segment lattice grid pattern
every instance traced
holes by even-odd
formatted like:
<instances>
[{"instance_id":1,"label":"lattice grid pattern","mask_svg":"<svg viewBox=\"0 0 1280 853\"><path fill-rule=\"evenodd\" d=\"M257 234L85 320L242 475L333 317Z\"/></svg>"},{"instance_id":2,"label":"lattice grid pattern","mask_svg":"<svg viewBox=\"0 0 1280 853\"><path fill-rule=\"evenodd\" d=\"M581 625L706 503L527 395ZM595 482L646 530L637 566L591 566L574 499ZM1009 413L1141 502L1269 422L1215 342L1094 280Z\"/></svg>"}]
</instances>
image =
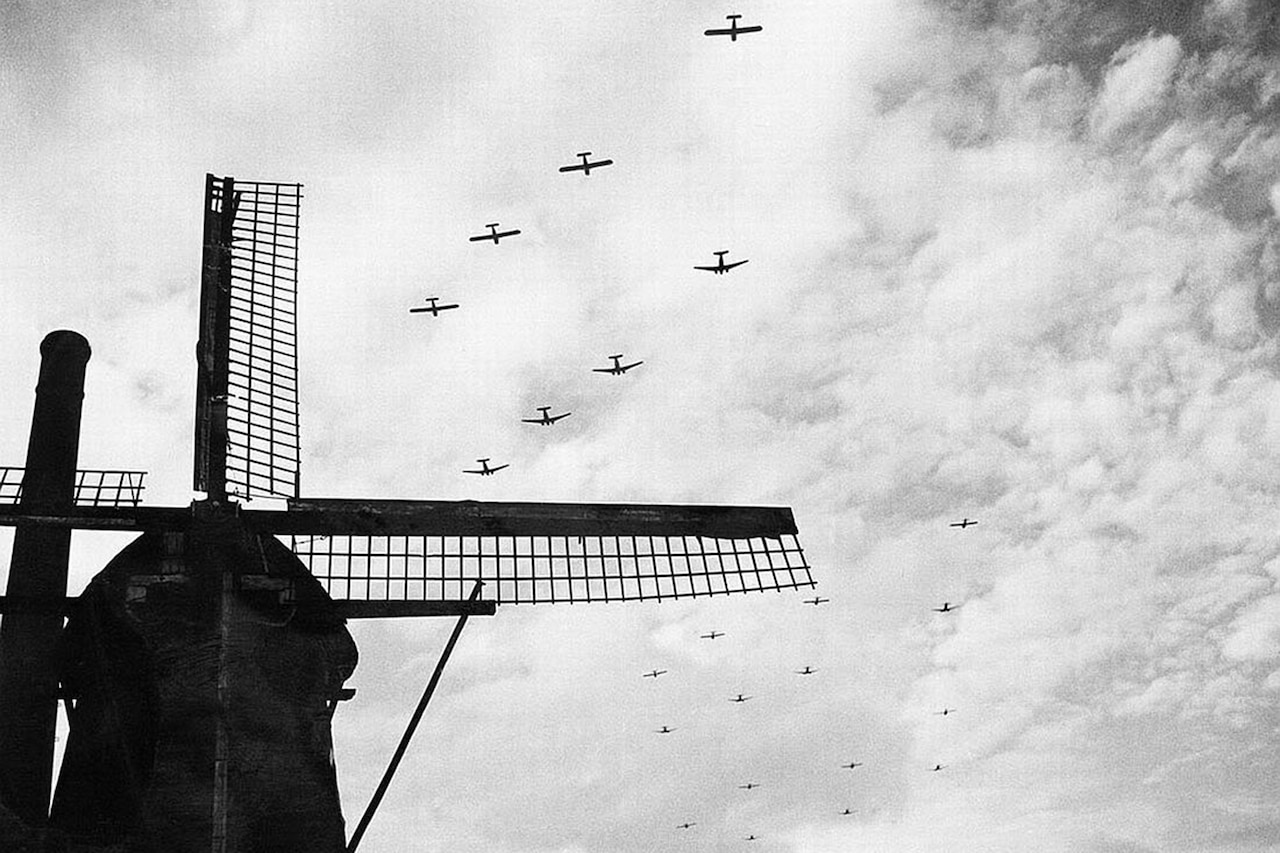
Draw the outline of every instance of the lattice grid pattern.
<instances>
[{"instance_id":1,"label":"lattice grid pattern","mask_svg":"<svg viewBox=\"0 0 1280 853\"><path fill-rule=\"evenodd\" d=\"M145 472L137 471L85 469L77 470L74 497L75 504L81 506L139 506L144 485ZM15 504L20 503L22 492L22 482L25 469L21 467L0 466L0 503Z\"/></svg>"},{"instance_id":2,"label":"lattice grid pattern","mask_svg":"<svg viewBox=\"0 0 1280 853\"><path fill-rule=\"evenodd\" d=\"M361 536L292 537L291 547L335 599L358 601L410 601L466 599L476 579L486 583L480 597L504 604L652 600L811 587L815 585L796 536L726 540L689 536Z\"/></svg>"},{"instance_id":3,"label":"lattice grid pattern","mask_svg":"<svg viewBox=\"0 0 1280 853\"><path fill-rule=\"evenodd\" d=\"M227 491L248 499L255 496L297 497L300 462L299 439L296 304L298 236L301 184L235 181L236 206L231 238L231 306L229 331Z\"/></svg>"}]
</instances>

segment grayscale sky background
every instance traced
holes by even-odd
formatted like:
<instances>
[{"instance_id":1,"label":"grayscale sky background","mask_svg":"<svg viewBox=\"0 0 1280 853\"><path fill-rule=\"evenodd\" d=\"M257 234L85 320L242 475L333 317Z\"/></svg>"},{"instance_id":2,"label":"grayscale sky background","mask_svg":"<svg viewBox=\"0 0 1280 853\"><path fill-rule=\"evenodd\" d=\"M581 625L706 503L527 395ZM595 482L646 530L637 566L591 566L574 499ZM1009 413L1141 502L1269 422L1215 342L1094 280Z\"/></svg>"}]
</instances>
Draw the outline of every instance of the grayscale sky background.
<instances>
[{"instance_id":1,"label":"grayscale sky background","mask_svg":"<svg viewBox=\"0 0 1280 853\"><path fill-rule=\"evenodd\" d=\"M602 853L662 850L755 851L1231 851L1280 850L1280 98L1280 32L1266 0L1195 2L806 0L386 3L4 3L0 8L0 360L0 457L21 465L42 335L58 327L79 330L92 342L81 465L149 470L151 503L188 502L203 174L304 183L300 285L304 491L307 495L786 504L794 508L824 607L789 592L682 603L505 608L468 626L408 759L365 843L370 850ZM334 722L345 815L354 824L442 647L449 620L354 625L363 658ZM123 540L77 533L75 578L81 586ZM734 43L701 35L732 11L765 30ZM720 248L751 262L723 278L691 270ZM588 177L555 172L584 149L617 161ZM525 231L497 248L465 240L494 220ZM517 422L544 403L575 414L549 431ZM621 379L589 373L617 351L646 364ZM406 310L432 294L464 305L437 321ZM459 473L480 455L512 466L492 479Z\"/></svg>"}]
</instances>

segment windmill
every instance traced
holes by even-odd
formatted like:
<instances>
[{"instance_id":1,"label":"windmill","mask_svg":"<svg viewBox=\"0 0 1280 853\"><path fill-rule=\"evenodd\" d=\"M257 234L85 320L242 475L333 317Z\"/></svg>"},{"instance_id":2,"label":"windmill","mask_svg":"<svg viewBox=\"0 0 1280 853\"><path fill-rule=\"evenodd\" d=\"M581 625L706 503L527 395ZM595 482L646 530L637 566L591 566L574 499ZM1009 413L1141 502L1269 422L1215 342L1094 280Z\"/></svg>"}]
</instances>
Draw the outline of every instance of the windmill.
<instances>
[{"instance_id":1,"label":"windmill","mask_svg":"<svg viewBox=\"0 0 1280 853\"><path fill-rule=\"evenodd\" d=\"M453 615L460 618L414 721L422 710L467 615L493 615L498 604L657 600L814 586L789 508L765 507L328 499L301 498L296 331L296 275L300 185L206 177L193 487L205 496L186 507L140 506L141 477L134 472L106 472L97 491L72 488L87 343L72 331L46 337L22 492L0 489L0 523L17 527L8 589L0 609L0 803L22 824L92 846L171 851L339 851L347 848L333 765L330 721L357 659L345 619ZM140 533L76 597L66 598L66 543L72 529L124 530ZM52 806L48 811L56 700L66 708L71 731ZM244 505L256 497L284 498L287 508L258 510Z\"/></svg>"}]
</instances>

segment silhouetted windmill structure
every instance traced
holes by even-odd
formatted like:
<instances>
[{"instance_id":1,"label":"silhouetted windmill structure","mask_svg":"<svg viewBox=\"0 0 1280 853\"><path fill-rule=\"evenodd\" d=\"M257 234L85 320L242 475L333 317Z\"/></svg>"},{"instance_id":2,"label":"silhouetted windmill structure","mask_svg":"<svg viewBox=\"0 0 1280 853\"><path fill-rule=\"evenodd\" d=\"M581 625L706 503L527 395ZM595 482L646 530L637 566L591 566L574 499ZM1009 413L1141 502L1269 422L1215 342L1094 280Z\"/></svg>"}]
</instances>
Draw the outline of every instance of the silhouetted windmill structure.
<instances>
[{"instance_id":1,"label":"silhouetted windmill structure","mask_svg":"<svg viewBox=\"0 0 1280 853\"><path fill-rule=\"evenodd\" d=\"M333 766L330 719L357 661L346 618L460 615L449 649L467 614L493 614L498 603L656 600L813 586L789 508L764 507L306 499L300 498L295 289L300 185L236 180L206 177L193 488L206 496L185 507L140 507L141 478L133 472L105 472L108 493L77 490L75 469L88 342L72 331L46 337L22 491L0 488L0 523L17 527L0 632L0 800L7 811L0 829L69 838L83 849L120 845L129 850L218 853L260 850L324 853L347 847ZM67 598L67 545L72 528L140 532L76 598ZM71 733L49 811L57 699L66 706ZM287 510L249 510L241 504L255 497L284 498Z\"/></svg>"}]
</instances>

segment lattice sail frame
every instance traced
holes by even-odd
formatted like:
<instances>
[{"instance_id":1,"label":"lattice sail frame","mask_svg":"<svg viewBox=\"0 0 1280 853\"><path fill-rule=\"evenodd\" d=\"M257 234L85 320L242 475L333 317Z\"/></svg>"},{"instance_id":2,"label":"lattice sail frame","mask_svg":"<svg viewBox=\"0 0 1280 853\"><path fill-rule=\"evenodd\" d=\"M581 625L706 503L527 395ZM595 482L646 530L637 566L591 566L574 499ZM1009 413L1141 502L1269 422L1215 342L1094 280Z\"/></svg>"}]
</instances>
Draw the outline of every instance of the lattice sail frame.
<instances>
[{"instance_id":1,"label":"lattice sail frame","mask_svg":"<svg viewBox=\"0 0 1280 853\"><path fill-rule=\"evenodd\" d=\"M205 237L205 279L202 283L201 386L198 390L196 488L220 496L293 498L298 496L300 459L297 353L297 264L301 184L235 180L209 175L206 182Z\"/></svg>"},{"instance_id":2,"label":"lattice sail frame","mask_svg":"<svg viewBox=\"0 0 1280 853\"><path fill-rule=\"evenodd\" d=\"M77 469L74 491L74 503L78 506L136 506L140 505L146 472L138 471L95 469ZM17 504L21 502L24 467L0 466L0 504Z\"/></svg>"},{"instance_id":3,"label":"lattice sail frame","mask_svg":"<svg viewBox=\"0 0 1280 853\"><path fill-rule=\"evenodd\" d=\"M814 587L814 582L797 537L726 539L692 536L355 536L290 537L289 545L334 599L349 601L421 601L463 599L477 579L485 584L480 597L503 604L659 600Z\"/></svg>"}]
</instances>

